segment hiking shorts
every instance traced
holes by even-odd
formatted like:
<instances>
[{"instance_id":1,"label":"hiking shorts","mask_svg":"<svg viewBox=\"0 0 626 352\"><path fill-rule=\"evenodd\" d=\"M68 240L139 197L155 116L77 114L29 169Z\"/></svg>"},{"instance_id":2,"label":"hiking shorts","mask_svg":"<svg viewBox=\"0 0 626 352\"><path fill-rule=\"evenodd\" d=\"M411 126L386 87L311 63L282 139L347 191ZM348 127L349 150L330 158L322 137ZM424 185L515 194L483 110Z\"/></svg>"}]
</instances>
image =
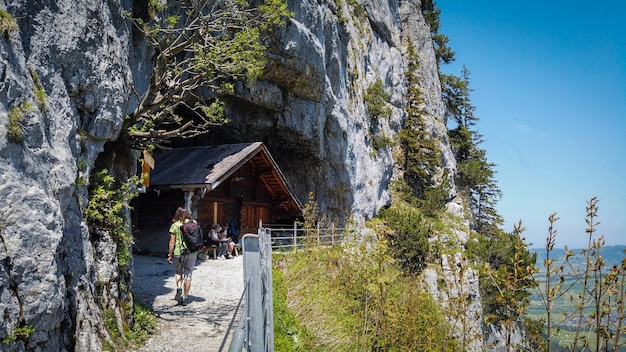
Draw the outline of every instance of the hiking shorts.
<instances>
[{"instance_id":1,"label":"hiking shorts","mask_svg":"<svg viewBox=\"0 0 626 352\"><path fill-rule=\"evenodd\" d=\"M191 252L193 253L184 254L179 256L175 256L174 261L175 259L175 270L176 274L181 276L185 281L191 281L192 277L192 272L195 266L196 261L198 252Z\"/></svg>"}]
</instances>

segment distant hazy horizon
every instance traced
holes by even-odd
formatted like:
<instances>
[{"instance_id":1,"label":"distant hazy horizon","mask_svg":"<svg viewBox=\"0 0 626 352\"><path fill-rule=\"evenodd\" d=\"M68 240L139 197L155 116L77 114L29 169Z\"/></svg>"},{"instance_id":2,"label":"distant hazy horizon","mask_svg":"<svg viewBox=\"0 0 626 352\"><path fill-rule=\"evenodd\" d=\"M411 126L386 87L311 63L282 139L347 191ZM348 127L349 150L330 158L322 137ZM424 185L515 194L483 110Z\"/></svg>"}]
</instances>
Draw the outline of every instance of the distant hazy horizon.
<instances>
[{"instance_id":1,"label":"distant hazy horizon","mask_svg":"<svg viewBox=\"0 0 626 352\"><path fill-rule=\"evenodd\" d=\"M601 248L608 249L619 248L626 249L626 244L619 244L615 245L606 245ZM535 246L533 246L528 248L535 250L537 249L544 250L545 250L545 246L541 247ZM583 247L577 248L567 246L569 250L580 250L585 248L587 247ZM564 251L564 245L563 247L559 247L555 246L554 251Z\"/></svg>"}]
</instances>

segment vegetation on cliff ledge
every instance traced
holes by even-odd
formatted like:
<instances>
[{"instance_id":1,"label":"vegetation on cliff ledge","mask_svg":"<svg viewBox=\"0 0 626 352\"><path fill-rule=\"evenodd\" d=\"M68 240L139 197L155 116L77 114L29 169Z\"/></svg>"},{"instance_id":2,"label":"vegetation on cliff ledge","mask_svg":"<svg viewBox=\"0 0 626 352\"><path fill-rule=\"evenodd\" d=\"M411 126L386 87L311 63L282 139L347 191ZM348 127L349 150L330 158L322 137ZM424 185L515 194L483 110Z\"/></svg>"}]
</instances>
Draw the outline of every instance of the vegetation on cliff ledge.
<instances>
[{"instance_id":1,"label":"vegetation on cliff ledge","mask_svg":"<svg viewBox=\"0 0 626 352\"><path fill-rule=\"evenodd\" d=\"M419 280L414 275L402 273L391 255L392 250L383 235L374 235L379 237L369 245L364 242L349 241L342 247L317 247L287 255L275 256L275 273L283 282L277 289L276 297L285 297L287 309L294 317L289 324L282 324L283 314L276 315L276 342L282 351L461 351L455 340L447 339L450 328L438 303L422 288ZM384 226L381 222L373 222L373 228ZM274 305L284 306L281 299Z\"/></svg>"}]
</instances>

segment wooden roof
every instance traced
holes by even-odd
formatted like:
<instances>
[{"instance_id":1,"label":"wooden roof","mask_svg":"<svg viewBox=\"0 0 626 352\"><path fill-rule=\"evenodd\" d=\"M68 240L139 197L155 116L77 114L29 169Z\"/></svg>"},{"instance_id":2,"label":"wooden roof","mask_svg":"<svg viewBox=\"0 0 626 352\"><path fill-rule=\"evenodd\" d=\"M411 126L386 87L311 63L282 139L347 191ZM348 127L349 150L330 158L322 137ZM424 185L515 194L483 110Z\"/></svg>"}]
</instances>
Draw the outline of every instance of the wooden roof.
<instances>
[{"instance_id":1,"label":"wooden roof","mask_svg":"<svg viewBox=\"0 0 626 352\"><path fill-rule=\"evenodd\" d=\"M302 206L288 187L284 176L262 142L230 144L210 147L205 146L201 147L179 148L167 151L154 152L154 168L150 176L150 187L166 186L170 188L178 188L186 190L199 189L211 192L247 162L252 162L256 170L261 170L259 178L274 197L279 199L283 198L286 203L282 206L300 211Z\"/></svg>"}]
</instances>

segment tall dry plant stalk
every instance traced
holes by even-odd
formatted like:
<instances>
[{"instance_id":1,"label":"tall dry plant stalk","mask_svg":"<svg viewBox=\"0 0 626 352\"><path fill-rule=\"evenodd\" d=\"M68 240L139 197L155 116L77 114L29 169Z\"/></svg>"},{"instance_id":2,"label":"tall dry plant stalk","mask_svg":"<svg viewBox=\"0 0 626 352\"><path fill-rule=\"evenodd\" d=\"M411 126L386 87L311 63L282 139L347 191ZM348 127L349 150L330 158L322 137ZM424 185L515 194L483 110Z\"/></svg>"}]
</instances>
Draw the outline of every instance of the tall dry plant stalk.
<instances>
[{"instance_id":1,"label":"tall dry plant stalk","mask_svg":"<svg viewBox=\"0 0 626 352\"><path fill-rule=\"evenodd\" d=\"M597 198L593 197L587 202L586 217L588 239L587 246L580 253L585 267L577 268L575 252L565 247L566 252L564 262L567 267L566 271L562 264L557 264L550 256L555 244L557 232L554 225L558 219L554 212L550 217L549 235L546 241L546 256L544 260L545 274L545 284L539 290L547 315L546 327L547 331L547 351L551 351L552 338L559 335L560 329L553 331L553 315L557 300L564 296L568 298L574 307L574 313L564 315L564 319L559 324L574 324L575 331L572 343L566 347L572 351L618 351L626 344L620 341L624 333L625 305L625 287L626 257L622 259L621 265L615 265L607 272L606 261L600 253L606 243L603 237L593 238L600 222L597 221L598 213ZM566 284L564 279L568 276L573 277L572 281ZM574 288L580 286L580 291Z\"/></svg>"}]
</instances>

